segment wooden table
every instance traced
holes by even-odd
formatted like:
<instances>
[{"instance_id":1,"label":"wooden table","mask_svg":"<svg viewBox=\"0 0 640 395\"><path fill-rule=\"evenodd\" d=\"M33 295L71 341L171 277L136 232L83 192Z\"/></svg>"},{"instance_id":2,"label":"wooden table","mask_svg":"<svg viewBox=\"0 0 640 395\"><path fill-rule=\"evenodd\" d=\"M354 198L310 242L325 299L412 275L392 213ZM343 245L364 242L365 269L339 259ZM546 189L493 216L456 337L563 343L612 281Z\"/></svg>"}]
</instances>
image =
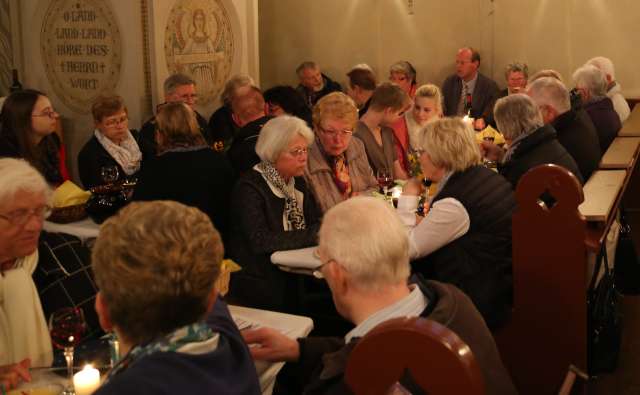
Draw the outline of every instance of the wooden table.
<instances>
[{"instance_id":1,"label":"wooden table","mask_svg":"<svg viewBox=\"0 0 640 395\"><path fill-rule=\"evenodd\" d=\"M590 178L583 188L584 196L584 202L579 206L579 210L587 221L598 222L606 222L624 184L627 170L598 170L592 174Z\"/></svg>"},{"instance_id":2,"label":"wooden table","mask_svg":"<svg viewBox=\"0 0 640 395\"><path fill-rule=\"evenodd\" d=\"M308 317L300 316L238 306L229 305L229 309L233 318L237 322L249 322L254 325L274 328L291 338L297 338L307 336L313 328L313 321ZM264 361L255 361L256 370L258 374L262 393L264 395L271 395L277 374L284 365L284 363L271 363Z\"/></svg>"},{"instance_id":3,"label":"wooden table","mask_svg":"<svg viewBox=\"0 0 640 395\"><path fill-rule=\"evenodd\" d=\"M630 136L640 136L640 105L635 105L629 117L623 124L621 129L618 134L619 137Z\"/></svg>"},{"instance_id":4,"label":"wooden table","mask_svg":"<svg viewBox=\"0 0 640 395\"><path fill-rule=\"evenodd\" d=\"M600 166L601 169L628 169L632 166L637 155L637 151L640 144L640 137L617 137L612 143L601 159Z\"/></svg>"}]
</instances>

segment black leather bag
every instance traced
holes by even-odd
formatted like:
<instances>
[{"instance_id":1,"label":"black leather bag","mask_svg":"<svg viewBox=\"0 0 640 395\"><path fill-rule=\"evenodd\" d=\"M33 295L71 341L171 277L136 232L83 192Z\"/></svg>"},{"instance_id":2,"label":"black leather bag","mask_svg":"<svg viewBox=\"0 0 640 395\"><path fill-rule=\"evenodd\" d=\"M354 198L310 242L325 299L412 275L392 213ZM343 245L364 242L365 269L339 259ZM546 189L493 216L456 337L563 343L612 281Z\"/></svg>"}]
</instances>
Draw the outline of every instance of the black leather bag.
<instances>
[{"instance_id":1,"label":"black leather bag","mask_svg":"<svg viewBox=\"0 0 640 395\"><path fill-rule=\"evenodd\" d=\"M620 309L621 296L616 287L613 274L609 268L606 248L603 243L601 251L598 256L595 268L588 291L588 369L591 376L614 371L617 367L621 341L622 317ZM604 272L596 286L596 280L602 267Z\"/></svg>"},{"instance_id":2,"label":"black leather bag","mask_svg":"<svg viewBox=\"0 0 640 395\"><path fill-rule=\"evenodd\" d=\"M616 250L614 271L616 286L621 293L625 295L636 295L640 294L640 262L638 259L637 252L632 237L632 229L625 216L624 211L621 215L619 237L618 244Z\"/></svg>"}]
</instances>

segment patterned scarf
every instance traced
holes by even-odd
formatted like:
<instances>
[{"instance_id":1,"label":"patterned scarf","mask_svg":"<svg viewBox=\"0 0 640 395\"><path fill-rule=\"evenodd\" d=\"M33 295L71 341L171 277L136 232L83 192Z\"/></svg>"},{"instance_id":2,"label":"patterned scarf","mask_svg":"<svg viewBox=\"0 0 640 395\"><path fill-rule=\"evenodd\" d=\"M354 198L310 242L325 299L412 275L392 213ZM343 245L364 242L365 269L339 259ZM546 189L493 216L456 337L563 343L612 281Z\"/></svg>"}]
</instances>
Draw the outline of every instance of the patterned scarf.
<instances>
[{"instance_id":1,"label":"patterned scarf","mask_svg":"<svg viewBox=\"0 0 640 395\"><path fill-rule=\"evenodd\" d=\"M103 147L122 168L127 175L131 175L135 173L139 170L142 156L140 149L137 143L130 132L127 129L127 136L120 144L116 144L96 129L94 135Z\"/></svg>"},{"instance_id":2,"label":"patterned scarf","mask_svg":"<svg viewBox=\"0 0 640 395\"><path fill-rule=\"evenodd\" d=\"M212 352L217 346L217 339L214 338L220 335L215 332L204 322L198 322L180 328L157 340L146 344L133 347L108 373L102 385L106 385L113 377L125 370L146 356L161 352L179 352L189 354L202 354Z\"/></svg>"},{"instance_id":3,"label":"patterned scarf","mask_svg":"<svg viewBox=\"0 0 640 395\"><path fill-rule=\"evenodd\" d=\"M285 183L280 174L270 162L263 161L257 165L260 170L267 181L281 192L285 197L285 216L295 230L305 229L306 225L303 211L298 205L294 190L295 185L295 181L292 176L289 183Z\"/></svg>"}]
</instances>

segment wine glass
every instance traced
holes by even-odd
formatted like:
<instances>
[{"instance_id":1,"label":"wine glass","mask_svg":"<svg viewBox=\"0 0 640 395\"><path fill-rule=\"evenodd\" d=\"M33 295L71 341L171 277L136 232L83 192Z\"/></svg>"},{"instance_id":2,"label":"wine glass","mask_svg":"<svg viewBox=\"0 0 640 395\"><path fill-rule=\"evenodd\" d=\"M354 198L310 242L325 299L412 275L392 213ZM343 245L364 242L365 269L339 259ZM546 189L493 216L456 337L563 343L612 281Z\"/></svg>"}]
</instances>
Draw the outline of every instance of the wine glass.
<instances>
[{"instance_id":1,"label":"wine glass","mask_svg":"<svg viewBox=\"0 0 640 395\"><path fill-rule=\"evenodd\" d=\"M119 173L117 166L113 165L108 165L110 166L105 166L101 167L101 177L104 183L106 184L110 184L114 182L118 179Z\"/></svg>"},{"instance_id":2,"label":"wine glass","mask_svg":"<svg viewBox=\"0 0 640 395\"><path fill-rule=\"evenodd\" d=\"M64 355L67 365L67 369L69 382L62 395L74 395L75 393L71 383L73 382L73 370L74 348L79 342L83 333L86 329L86 324L84 314L82 308L72 307L67 307L54 311L49 320L49 327L52 343L56 348L64 350Z\"/></svg>"},{"instance_id":3,"label":"wine glass","mask_svg":"<svg viewBox=\"0 0 640 395\"><path fill-rule=\"evenodd\" d=\"M388 187L392 185L393 181L393 178L391 174L388 169L384 168L381 168L377 170L377 181L380 188L385 196L386 197L388 189Z\"/></svg>"}]
</instances>

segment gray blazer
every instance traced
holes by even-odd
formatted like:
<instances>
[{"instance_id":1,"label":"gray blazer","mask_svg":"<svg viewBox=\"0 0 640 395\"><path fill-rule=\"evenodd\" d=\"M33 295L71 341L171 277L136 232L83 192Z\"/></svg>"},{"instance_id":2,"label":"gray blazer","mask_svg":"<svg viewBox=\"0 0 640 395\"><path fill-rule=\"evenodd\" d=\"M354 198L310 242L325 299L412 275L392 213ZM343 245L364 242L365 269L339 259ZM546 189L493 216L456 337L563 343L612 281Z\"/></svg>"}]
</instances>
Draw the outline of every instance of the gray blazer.
<instances>
[{"instance_id":1,"label":"gray blazer","mask_svg":"<svg viewBox=\"0 0 640 395\"><path fill-rule=\"evenodd\" d=\"M476 118L484 118L485 121L491 117L493 111L493 107L498 96L499 92L498 86L494 81L478 72L478 76L472 97L471 113L471 117ZM444 97L444 116L455 116L462 90L462 83L460 78L455 74L448 77L444 82L442 86L442 93Z\"/></svg>"}]
</instances>

